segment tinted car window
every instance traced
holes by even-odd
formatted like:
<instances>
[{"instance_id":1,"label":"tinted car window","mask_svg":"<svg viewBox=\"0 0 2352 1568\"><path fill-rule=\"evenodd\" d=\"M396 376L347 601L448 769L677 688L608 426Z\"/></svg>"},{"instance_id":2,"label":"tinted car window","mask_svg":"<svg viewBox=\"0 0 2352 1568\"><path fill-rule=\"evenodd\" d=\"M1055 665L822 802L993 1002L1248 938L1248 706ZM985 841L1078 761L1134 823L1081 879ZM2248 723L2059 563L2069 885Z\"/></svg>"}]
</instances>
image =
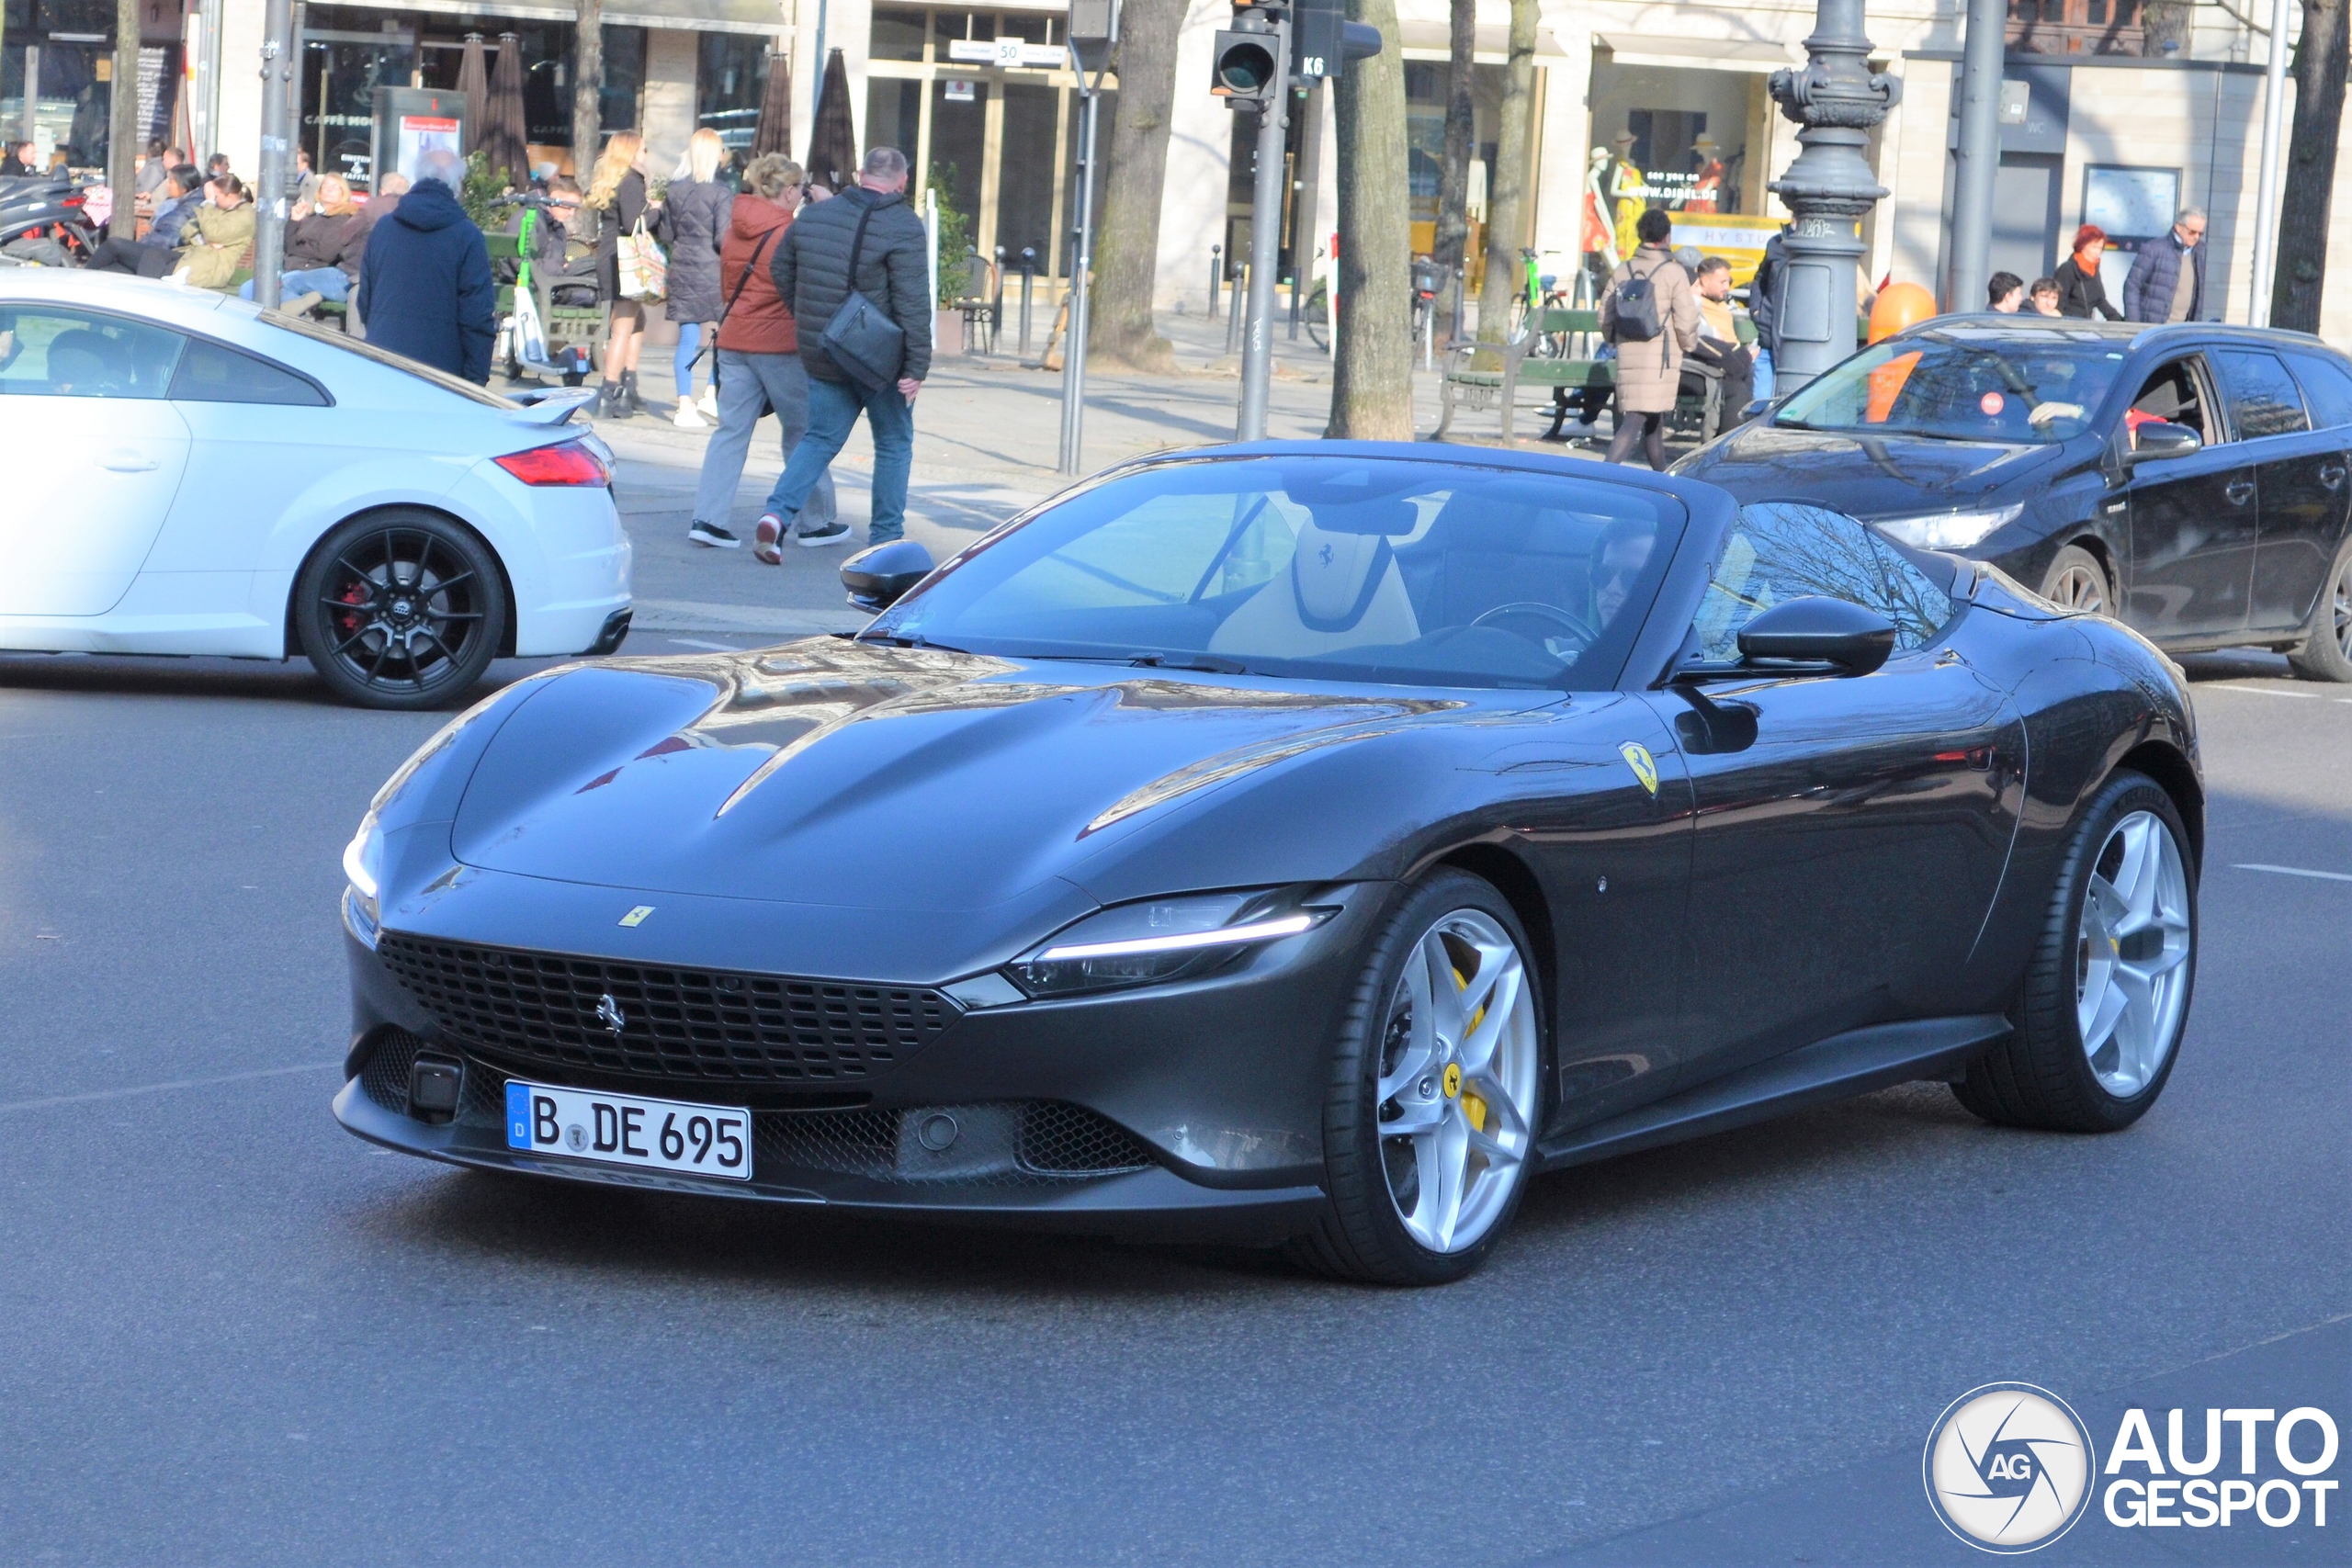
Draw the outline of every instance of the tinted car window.
<instances>
[{"instance_id":1,"label":"tinted car window","mask_svg":"<svg viewBox=\"0 0 2352 1568\"><path fill-rule=\"evenodd\" d=\"M1685 524L1682 504L1667 495L1618 483L1443 462L1304 457L1170 462L1114 476L1044 510L969 556L879 618L868 633L1014 657L1198 661L1270 674L1411 685L1604 688L1612 684Z\"/></svg>"},{"instance_id":2,"label":"tinted car window","mask_svg":"<svg viewBox=\"0 0 2352 1568\"><path fill-rule=\"evenodd\" d=\"M2211 356L2220 374L2241 440L2301 432L2310 428L2298 387L2276 355L2256 351L2224 349L2214 351Z\"/></svg>"},{"instance_id":3,"label":"tinted car window","mask_svg":"<svg viewBox=\"0 0 2352 1568\"><path fill-rule=\"evenodd\" d=\"M1896 623L1898 653L1927 647L1951 615L1954 602L1917 567L1860 524L1840 513L1797 503L1775 502L1747 505L1729 533L1695 622L1702 658L1714 662L1738 660L1737 633L1758 614L1789 599L1815 595L1839 599L1878 611Z\"/></svg>"},{"instance_id":4,"label":"tinted car window","mask_svg":"<svg viewBox=\"0 0 2352 1568\"><path fill-rule=\"evenodd\" d=\"M328 400L307 379L263 359L204 339L193 339L183 355L168 393L174 400L309 406L326 406Z\"/></svg>"},{"instance_id":5,"label":"tinted car window","mask_svg":"<svg viewBox=\"0 0 2352 1568\"><path fill-rule=\"evenodd\" d=\"M2314 355L2290 355L2293 369L2306 398L2314 428L2330 428L2352 425L2352 377L2339 362Z\"/></svg>"},{"instance_id":6,"label":"tinted car window","mask_svg":"<svg viewBox=\"0 0 2352 1568\"><path fill-rule=\"evenodd\" d=\"M187 339L169 330L106 315L44 307L0 306L0 395L147 399L162 398Z\"/></svg>"},{"instance_id":7,"label":"tinted car window","mask_svg":"<svg viewBox=\"0 0 2352 1568\"><path fill-rule=\"evenodd\" d=\"M2091 329L1954 326L1907 334L1872 345L1809 383L1777 412L1772 423L1781 427L2031 444L2064 441L2086 430L2123 366L2123 344Z\"/></svg>"}]
</instances>

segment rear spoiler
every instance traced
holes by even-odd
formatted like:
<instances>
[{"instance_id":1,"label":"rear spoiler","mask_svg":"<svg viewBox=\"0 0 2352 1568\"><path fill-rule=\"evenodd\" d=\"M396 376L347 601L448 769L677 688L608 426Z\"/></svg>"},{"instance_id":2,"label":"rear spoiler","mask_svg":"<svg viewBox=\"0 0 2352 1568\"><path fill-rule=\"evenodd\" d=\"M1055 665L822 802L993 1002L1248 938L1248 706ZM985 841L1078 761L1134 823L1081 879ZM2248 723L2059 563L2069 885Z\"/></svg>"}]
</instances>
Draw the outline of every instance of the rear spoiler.
<instances>
[{"instance_id":1,"label":"rear spoiler","mask_svg":"<svg viewBox=\"0 0 2352 1568\"><path fill-rule=\"evenodd\" d=\"M594 389L584 388L534 388L511 394L511 400L520 406L509 416L519 423L536 425L560 425L570 421L573 413L592 401L598 394Z\"/></svg>"}]
</instances>

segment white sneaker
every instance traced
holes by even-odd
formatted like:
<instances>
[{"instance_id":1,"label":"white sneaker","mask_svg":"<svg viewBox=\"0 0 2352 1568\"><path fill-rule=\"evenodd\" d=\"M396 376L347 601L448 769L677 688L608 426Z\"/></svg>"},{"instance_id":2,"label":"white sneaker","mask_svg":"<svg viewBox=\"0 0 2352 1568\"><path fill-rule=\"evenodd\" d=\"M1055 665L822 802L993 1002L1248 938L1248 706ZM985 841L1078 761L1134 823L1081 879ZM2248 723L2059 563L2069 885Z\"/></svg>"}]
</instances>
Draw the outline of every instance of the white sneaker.
<instances>
[{"instance_id":1,"label":"white sneaker","mask_svg":"<svg viewBox=\"0 0 2352 1568\"><path fill-rule=\"evenodd\" d=\"M697 407L705 418L716 422L718 418L718 396L716 387L706 389L697 403Z\"/></svg>"},{"instance_id":2,"label":"white sneaker","mask_svg":"<svg viewBox=\"0 0 2352 1568\"><path fill-rule=\"evenodd\" d=\"M694 430L709 428L691 399L681 397L673 422L679 428Z\"/></svg>"}]
</instances>

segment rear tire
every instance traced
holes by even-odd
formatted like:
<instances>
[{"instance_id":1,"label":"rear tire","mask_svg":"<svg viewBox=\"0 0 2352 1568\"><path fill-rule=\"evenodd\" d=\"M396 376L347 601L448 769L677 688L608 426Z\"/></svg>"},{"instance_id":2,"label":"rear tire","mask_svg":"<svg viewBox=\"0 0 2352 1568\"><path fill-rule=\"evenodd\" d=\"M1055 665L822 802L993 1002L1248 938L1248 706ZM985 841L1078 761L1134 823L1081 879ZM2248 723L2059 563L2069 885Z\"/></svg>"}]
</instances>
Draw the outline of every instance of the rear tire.
<instances>
[{"instance_id":1,"label":"rear tire","mask_svg":"<svg viewBox=\"0 0 2352 1568\"><path fill-rule=\"evenodd\" d=\"M1412 888L1381 927L1349 999L1333 1053L1323 1122L1329 1204L1313 1231L1291 1245L1293 1260L1323 1273L1366 1282L1420 1285L1457 1280L1478 1269L1513 1218L1532 1166L1549 1074L1540 985L1526 935L1507 900L1483 879L1446 868Z\"/></svg>"},{"instance_id":2,"label":"rear tire","mask_svg":"<svg viewBox=\"0 0 2352 1568\"><path fill-rule=\"evenodd\" d=\"M1953 1092L1970 1111L1996 1124L2053 1130L2111 1133L2132 1124L2153 1105L2168 1079L2188 1014L2196 958L2197 885L2187 833L2169 795L2144 774L2123 769L2104 784L2077 820L2047 906L2042 933L2029 962L2013 1033L1976 1060Z\"/></svg>"},{"instance_id":3,"label":"rear tire","mask_svg":"<svg viewBox=\"0 0 2352 1568\"><path fill-rule=\"evenodd\" d=\"M371 513L339 525L322 541L296 581L293 618L299 646L330 688L344 701L373 708L410 710L437 707L459 697L481 679L504 639L511 613L503 577L489 549L469 531L438 513L406 508Z\"/></svg>"},{"instance_id":4,"label":"rear tire","mask_svg":"<svg viewBox=\"0 0 2352 1568\"><path fill-rule=\"evenodd\" d=\"M2115 614L2112 596L2112 586L2098 558L2082 547L2070 545L2062 548L2053 558L2040 589L2041 596L2064 608L2113 617Z\"/></svg>"},{"instance_id":5,"label":"rear tire","mask_svg":"<svg viewBox=\"0 0 2352 1568\"><path fill-rule=\"evenodd\" d=\"M2352 536L2348 536L2338 551L2316 604L2305 642L2288 655L2290 670L2301 679L2352 684Z\"/></svg>"}]
</instances>

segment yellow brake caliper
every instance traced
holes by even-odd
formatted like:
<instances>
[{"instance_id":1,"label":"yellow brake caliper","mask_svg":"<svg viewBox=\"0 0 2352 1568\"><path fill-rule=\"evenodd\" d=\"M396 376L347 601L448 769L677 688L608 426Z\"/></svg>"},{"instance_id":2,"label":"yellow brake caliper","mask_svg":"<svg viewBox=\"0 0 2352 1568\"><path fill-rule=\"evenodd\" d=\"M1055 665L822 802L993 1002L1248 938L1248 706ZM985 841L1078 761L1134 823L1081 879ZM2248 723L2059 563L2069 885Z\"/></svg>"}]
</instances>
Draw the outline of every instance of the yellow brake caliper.
<instances>
[{"instance_id":1,"label":"yellow brake caliper","mask_svg":"<svg viewBox=\"0 0 2352 1568\"><path fill-rule=\"evenodd\" d=\"M1475 1130L1483 1133L1487 1109L1485 1101L1477 1093L1462 1090L1462 1076L1459 1066L1448 1066L1445 1086L1448 1096L1458 1096L1465 1117ZM1464 1028L1464 1039L1476 1032L1487 1008L1483 1005L1468 1021ZM1466 991L1468 981L1456 968L1453 973L1458 990Z\"/></svg>"}]
</instances>

